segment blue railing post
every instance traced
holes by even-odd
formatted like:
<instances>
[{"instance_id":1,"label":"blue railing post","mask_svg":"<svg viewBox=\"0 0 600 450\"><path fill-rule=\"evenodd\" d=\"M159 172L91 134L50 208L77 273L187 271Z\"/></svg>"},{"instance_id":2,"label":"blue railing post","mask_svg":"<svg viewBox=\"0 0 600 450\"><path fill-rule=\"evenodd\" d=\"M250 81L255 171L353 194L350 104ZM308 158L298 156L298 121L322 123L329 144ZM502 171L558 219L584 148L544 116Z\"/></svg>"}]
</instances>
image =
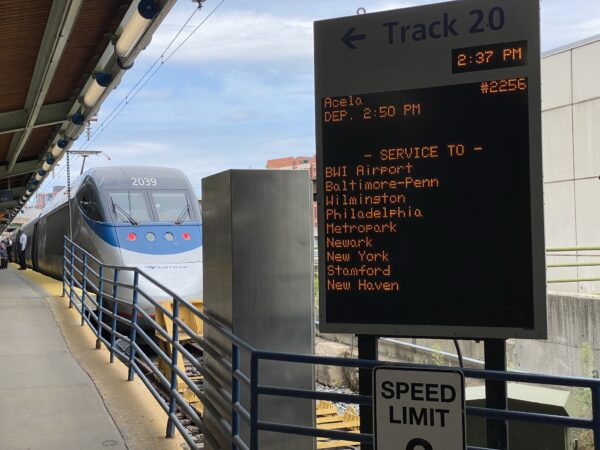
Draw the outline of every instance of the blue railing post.
<instances>
[{"instance_id":1,"label":"blue railing post","mask_svg":"<svg viewBox=\"0 0 600 450\"><path fill-rule=\"evenodd\" d=\"M118 291L119 269L114 268L113 285L113 305L112 309L111 332L111 341L110 352L110 363L114 363L114 356L115 338L116 338L115 334L117 322L118 303L117 299Z\"/></svg>"},{"instance_id":2,"label":"blue railing post","mask_svg":"<svg viewBox=\"0 0 600 450\"><path fill-rule=\"evenodd\" d=\"M101 264L99 264L98 278L99 278L98 284L97 303L97 330L96 349L101 349L101 338L103 330L102 324L103 322L103 299L104 279L103 281L104 273L104 266Z\"/></svg>"},{"instance_id":3,"label":"blue railing post","mask_svg":"<svg viewBox=\"0 0 600 450\"><path fill-rule=\"evenodd\" d=\"M74 244L72 241L71 243L70 267L70 280L69 287L70 285L69 300L69 308L73 308L73 301L74 279L74 271L75 251Z\"/></svg>"},{"instance_id":4,"label":"blue railing post","mask_svg":"<svg viewBox=\"0 0 600 450\"><path fill-rule=\"evenodd\" d=\"M600 384L596 383L591 389L592 397L592 411L593 427L594 445L594 449L600 449Z\"/></svg>"},{"instance_id":5,"label":"blue railing post","mask_svg":"<svg viewBox=\"0 0 600 450\"><path fill-rule=\"evenodd\" d=\"M177 367L178 353L178 349L176 345L179 341L179 326L177 320L179 317L179 301L175 296L173 299L173 328L171 346L172 350L170 372L170 391L168 416L166 435L169 439L173 437L175 432L175 426L171 416L174 415L176 407L177 379L177 373L174 367Z\"/></svg>"},{"instance_id":6,"label":"blue railing post","mask_svg":"<svg viewBox=\"0 0 600 450\"><path fill-rule=\"evenodd\" d=\"M240 382L235 375L235 373L240 367L240 352L238 346L234 343L232 343L232 423L231 427L232 431L232 450L238 450L238 447L235 443L235 438L239 435L240 429L240 417L234 405L240 401Z\"/></svg>"},{"instance_id":7,"label":"blue railing post","mask_svg":"<svg viewBox=\"0 0 600 450\"><path fill-rule=\"evenodd\" d=\"M64 237L63 244L63 265L62 286L62 296L63 298L66 294L66 287L67 267L67 241L66 237Z\"/></svg>"},{"instance_id":8,"label":"blue railing post","mask_svg":"<svg viewBox=\"0 0 600 450\"><path fill-rule=\"evenodd\" d=\"M81 321L80 325L84 327L85 319L84 321L86 308L85 304L87 285L87 266L88 256L87 252L84 252L83 257L82 280L81 287L82 285L81 306Z\"/></svg>"},{"instance_id":9,"label":"blue railing post","mask_svg":"<svg viewBox=\"0 0 600 450\"><path fill-rule=\"evenodd\" d=\"M250 374L251 392L250 415L251 436L250 439L250 450L258 450L258 384L258 359L255 353L251 352L251 369Z\"/></svg>"},{"instance_id":10,"label":"blue railing post","mask_svg":"<svg viewBox=\"0 0 600 450\"><path fill-rule=\"evenodd\" d=\"M136 329L138 313L137 309L138 307L138 291L137 291L139 280L139 274L136 269L134 273L134 279L132 299L132 315L131 320L130 343L129 360L128 381L133 381L134 377L134 365L135 351Z\"/></svg>"}]
</instances>

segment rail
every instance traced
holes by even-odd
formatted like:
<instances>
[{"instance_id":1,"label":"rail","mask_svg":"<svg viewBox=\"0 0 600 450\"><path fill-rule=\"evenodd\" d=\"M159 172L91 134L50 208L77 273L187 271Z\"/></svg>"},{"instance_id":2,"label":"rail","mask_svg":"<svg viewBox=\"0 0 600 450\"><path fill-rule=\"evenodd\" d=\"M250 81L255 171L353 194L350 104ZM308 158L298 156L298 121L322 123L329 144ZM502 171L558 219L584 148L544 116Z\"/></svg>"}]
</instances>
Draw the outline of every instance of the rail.
<instances>
[{"instance_id":1,"label":"rail","mask_svg":"<svg viewBox=\"0 0 600 450\"><path fill-rule=\"evenodd\" d=\"M255 349L231 333L229 329L194 306L138 268L104 263L65 236L63 252L63 294L69 298L69 308L75 308L81 316L81 326L87 324L97 338L96 349L103 343L110 353L110 363L117 357L128 366L128 382L137 375L165 412L168 418L166 436L173 437L177 429L191 449L203 448L196 443L177 414L177 410L184 412L202 432L204 440L215 448L219 448L217 437L207 428L200 411L192 406L181 392L181 383L201 401L203 410L211 410L216 416L221 415L207 398L204 388L197 385L178 365L180 355L207 381L217 387L213 392L231 407L232 423L222 420L215 422L218 432L231 438L237 450L250 450L240 437L239 429L240 417L250 423L250 414L240 402L240 388L242 384L249 387L251 381L240 369L241 354L251 355ZM224 358L216 347L194 331L180 318L180 311L184 307L231 345L231 359ZM197 357L179 339L184 333L207 355L224 370L231 374L231 380L220 379L206 371L202 359ZM172 321L172 332L158 325L148 307L158 310ZM150 289L160 291L160 297L170 299L174 304L171 312L146 291ZM171 346L171 355L165 354L151 334L159 335ZM154 355L169 367L170 378L165 376L152 359Z\"/></svg>"},{"instance_id":2,"label":"rail","mask_svg":"<svg viewBox=\"0 0 600 450\"><path fill-rule=\"evenodd\" d=\"M379 366L425 367L420 365L406 364L397 364L389 362L304 355L257 351L252 354L251 365L251 411L252 429L250 449L258 449L259 431L277 432L373 444L373 434L329 430L325 430L299 425L269 422L260 420L260 412L257 406L261 404L260 396L270 396L316 400L324 400L362 405L373 406L371 396L285 388L260 384L260 361L277 361L287 363L337 366L364 369L370 369ZM466 378L477 379L582 388L591 390L592 406L592 418L577 418L520 411L502 410L481 407L467 406L466 411L467 415L486 419L538 423L573 428L589 429L593 431L594 448L600 448L600 380L584 378L551 376L539 374L493 371L477 369L461 369ZM467 446L468 450L497 450L480 447Z\"/></svg>"},{"instance_id":3,"label":"rail","mask_svg":"<svg viewBox=\"0 0 600 450\"><path fill-rule=\"evenodd\" d=\"M372 406L372 396L319 391L288 386L272 386L261 382L261 365L268 361L293 364L325 365L364 369L371 369L379 365L416 366L409 364L395 364L386 362L259 351L233 334L229 329L136 267L105 264L69 239L65 237L63 255L63 294L68 297L70 308L75 308L81 317L81 325L88 325L97 338L97 348L104 344L110 353L110 363L117 358L128 366L128 381L137 375L167 415L166 437L173 437L177 429L191 449L199 448L176 411L184 412L202 432L204 440L213 448L224 448L220 443L224 437L232 450L259 450L261 432L275 432L372 444L373 436L368 433L321 429L311 424L280 423L261 419L261 408L268 397L330 401ZM518 382L587 389L591 392L592 418L568 417L519 411L509 411L480 407L467 407L467 415L494 420L521 421L592 430L595 447L600 449L600 380L475 369L463 369L464 376L474 379ZM183 308L202 321L205 327L217 333L231 347L227 356L223 356L216 344L191 329L180 314ZM184 334L228 375L224 377L207 371L203 358L194 354L180 341ZM180 356L211 385L209 396L204 386L198 386L178 363ZM201 401L201 410L193 406L180 391L181 383ZM160 312L172 321L171 329L157 324L150 309ZM172 309L165 308L149 291L157 291L172 301ZM169 343L172 350L169 356L156 342L155 334ZM154 356L168 366L169 377L158 369ZM208 427L203 418L206 410L215 418ZM242 369L241 361L249 361L249 374ZM215 399L229 406L225 414ZM469 450L487 450L470 445Z\"/></svg>"},{"instance_id":4,"label":"rail","mask_svg":"<svg viewBox=\"0 0 600 450\"><path fill-rule=\"evenodd\" d=\"M587 258L598 257L600 254L589 254L593 251L600 252L600 246L569 246L565 247L551 247L546 249L546 255L549 256ZM600 266L600 260L590 261L560 263L551 263L546 265L547 269L567 268L592 267L596 267ZM575 276L577 277L559 278L551 278L547 280L547 284L589 282L596 282L600 281L600 276L583 277ZM593 293L594 295L598 295L598 293ZM579 252L585 252L582 254Z\"/></svg>"}]
</instances>

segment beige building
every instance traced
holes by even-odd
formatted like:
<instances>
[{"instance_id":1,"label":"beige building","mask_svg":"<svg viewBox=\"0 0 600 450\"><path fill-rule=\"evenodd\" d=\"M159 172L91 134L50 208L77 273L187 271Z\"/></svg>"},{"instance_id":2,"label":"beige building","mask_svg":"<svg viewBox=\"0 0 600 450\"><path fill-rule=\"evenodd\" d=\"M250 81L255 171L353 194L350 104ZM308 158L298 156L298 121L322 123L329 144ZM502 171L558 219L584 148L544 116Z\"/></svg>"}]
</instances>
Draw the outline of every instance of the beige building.
<instances>
[{"instance_id":1,"label":"beige building","mask_svg":"<svg viewBox=\"0 0 600 450\"><path fill-rule=\"evenodd\" d=\"M546 247L600 246L600 34L593 37L543 54L542 65L542 110ZM600 278L600 266L548 268L548 280L565 279ZM570 252L548 252L547 264L564 263L600 262L600 251ZM549 290L585 293L600 293L600 282L549 283Z\"/></svg>"}]
</instances>

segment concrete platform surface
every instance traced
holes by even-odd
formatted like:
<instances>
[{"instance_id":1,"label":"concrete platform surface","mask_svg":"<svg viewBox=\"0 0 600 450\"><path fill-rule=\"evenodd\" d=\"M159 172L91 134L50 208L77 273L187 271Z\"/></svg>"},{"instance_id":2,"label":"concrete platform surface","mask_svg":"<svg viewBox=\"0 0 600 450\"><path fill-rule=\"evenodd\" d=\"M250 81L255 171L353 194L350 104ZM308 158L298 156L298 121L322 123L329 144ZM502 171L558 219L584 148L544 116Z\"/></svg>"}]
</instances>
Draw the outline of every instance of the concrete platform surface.
<instances>
[{"instance_id":1,"label":"concrete platform surface","mask_svg":"<svg viewBox=\"0 0 600 450\"><path fill-rule=\"evenodd\" d=\"M67 309L68 300L60 297L61 283L29 270L19 273L12 267L0 272L0 433L0 450L85 450L89 449L170 450L185 448L180 437L173 439L164 438L166 416L139 380L126 382L126 367L119 362L109 364L107 350L94 350L95 338L88 328L79 326L79 317L74 309Z\"/></svg>"},{"instance_id":2,"label":"concrete platform surface","mask_svg":"<svg viewBox=\"0 0 600 450\"><path fill-rule=\"evenodd\" d=\"M2 335L0 342L0 449L43 449L47 450L82 449L126 449L124 441L103 403L93 383L69 353L45 298L45 294L12 269L0 271L0 328Z\"/></svg>"}]
</instances>

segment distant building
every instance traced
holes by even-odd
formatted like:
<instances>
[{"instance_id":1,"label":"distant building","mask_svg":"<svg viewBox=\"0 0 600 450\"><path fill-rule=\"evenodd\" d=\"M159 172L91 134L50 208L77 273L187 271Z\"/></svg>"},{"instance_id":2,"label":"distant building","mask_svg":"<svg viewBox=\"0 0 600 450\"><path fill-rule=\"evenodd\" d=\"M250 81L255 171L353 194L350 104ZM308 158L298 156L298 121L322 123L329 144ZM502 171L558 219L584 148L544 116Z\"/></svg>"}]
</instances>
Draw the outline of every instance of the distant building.
<instances>
[{"instance_id":1,"label":"distant building","mask_svg":"<svg viewBox=\"0 0 600 450\"><path fill-rule=\"evenodd\" d=\"M64 186L53 186L52 191L45 193L36 193L36 200L35 205L28 206L37 209L44 209L58 194L60 192L66 187Z\"/></svg>"},{"instance_id":2,"label":"distant building","mask_svg":"<svg viewBox=\"0 0 600 450\"><path fill-rule=\"evenodd\" d=\"M40 211L36 208L29 208L25 207L15 216L11 224L11 227L19 227L27 223L31 220L39 215Z\"/></svg>"},{"instance_id":3,"label":"distant building","mask_svg":"<svg viewBox=\"0 0 600 450\"><path fill-rule=\"evenodd\" d=\"M290 170L290 169L294 170L305 169L310 170L310 161L311 157L305 156L299 156L297 157L287 157L269 160L268 160L266 165L267 169L277 169L282 170L286 169Z\"/></svg>"},{"instance_id":4,"label":"distant building","mask_svg":"<svg viewBox=\"0 0 600 450\"><path fill-rule=\"evenodd\" d=\"M542 102L545 236L547 247L567 247L600 246L600 179L600 66L600 34L588 39L544 53L542 61ZM600 269L596 266L548 268L548 279L589 279L600 278ZM547 257L547 264L566 263L600 262L599 252L550 252ZM577 282L549 284L549 290L585 293L600 293L600 281L583 281Z\"/></svg>"},{"instance_id":5,"label":"distant building","mask_svg":"<svg viewBox=\"0 0 600 450\"><path fill-rule=\"evenodd\" d=\"M47 204L51 201L53 197L53 193L37 193L36 196L36 207L37 209L41 209L45 208Z\"/></svg>"}]
</instances>

